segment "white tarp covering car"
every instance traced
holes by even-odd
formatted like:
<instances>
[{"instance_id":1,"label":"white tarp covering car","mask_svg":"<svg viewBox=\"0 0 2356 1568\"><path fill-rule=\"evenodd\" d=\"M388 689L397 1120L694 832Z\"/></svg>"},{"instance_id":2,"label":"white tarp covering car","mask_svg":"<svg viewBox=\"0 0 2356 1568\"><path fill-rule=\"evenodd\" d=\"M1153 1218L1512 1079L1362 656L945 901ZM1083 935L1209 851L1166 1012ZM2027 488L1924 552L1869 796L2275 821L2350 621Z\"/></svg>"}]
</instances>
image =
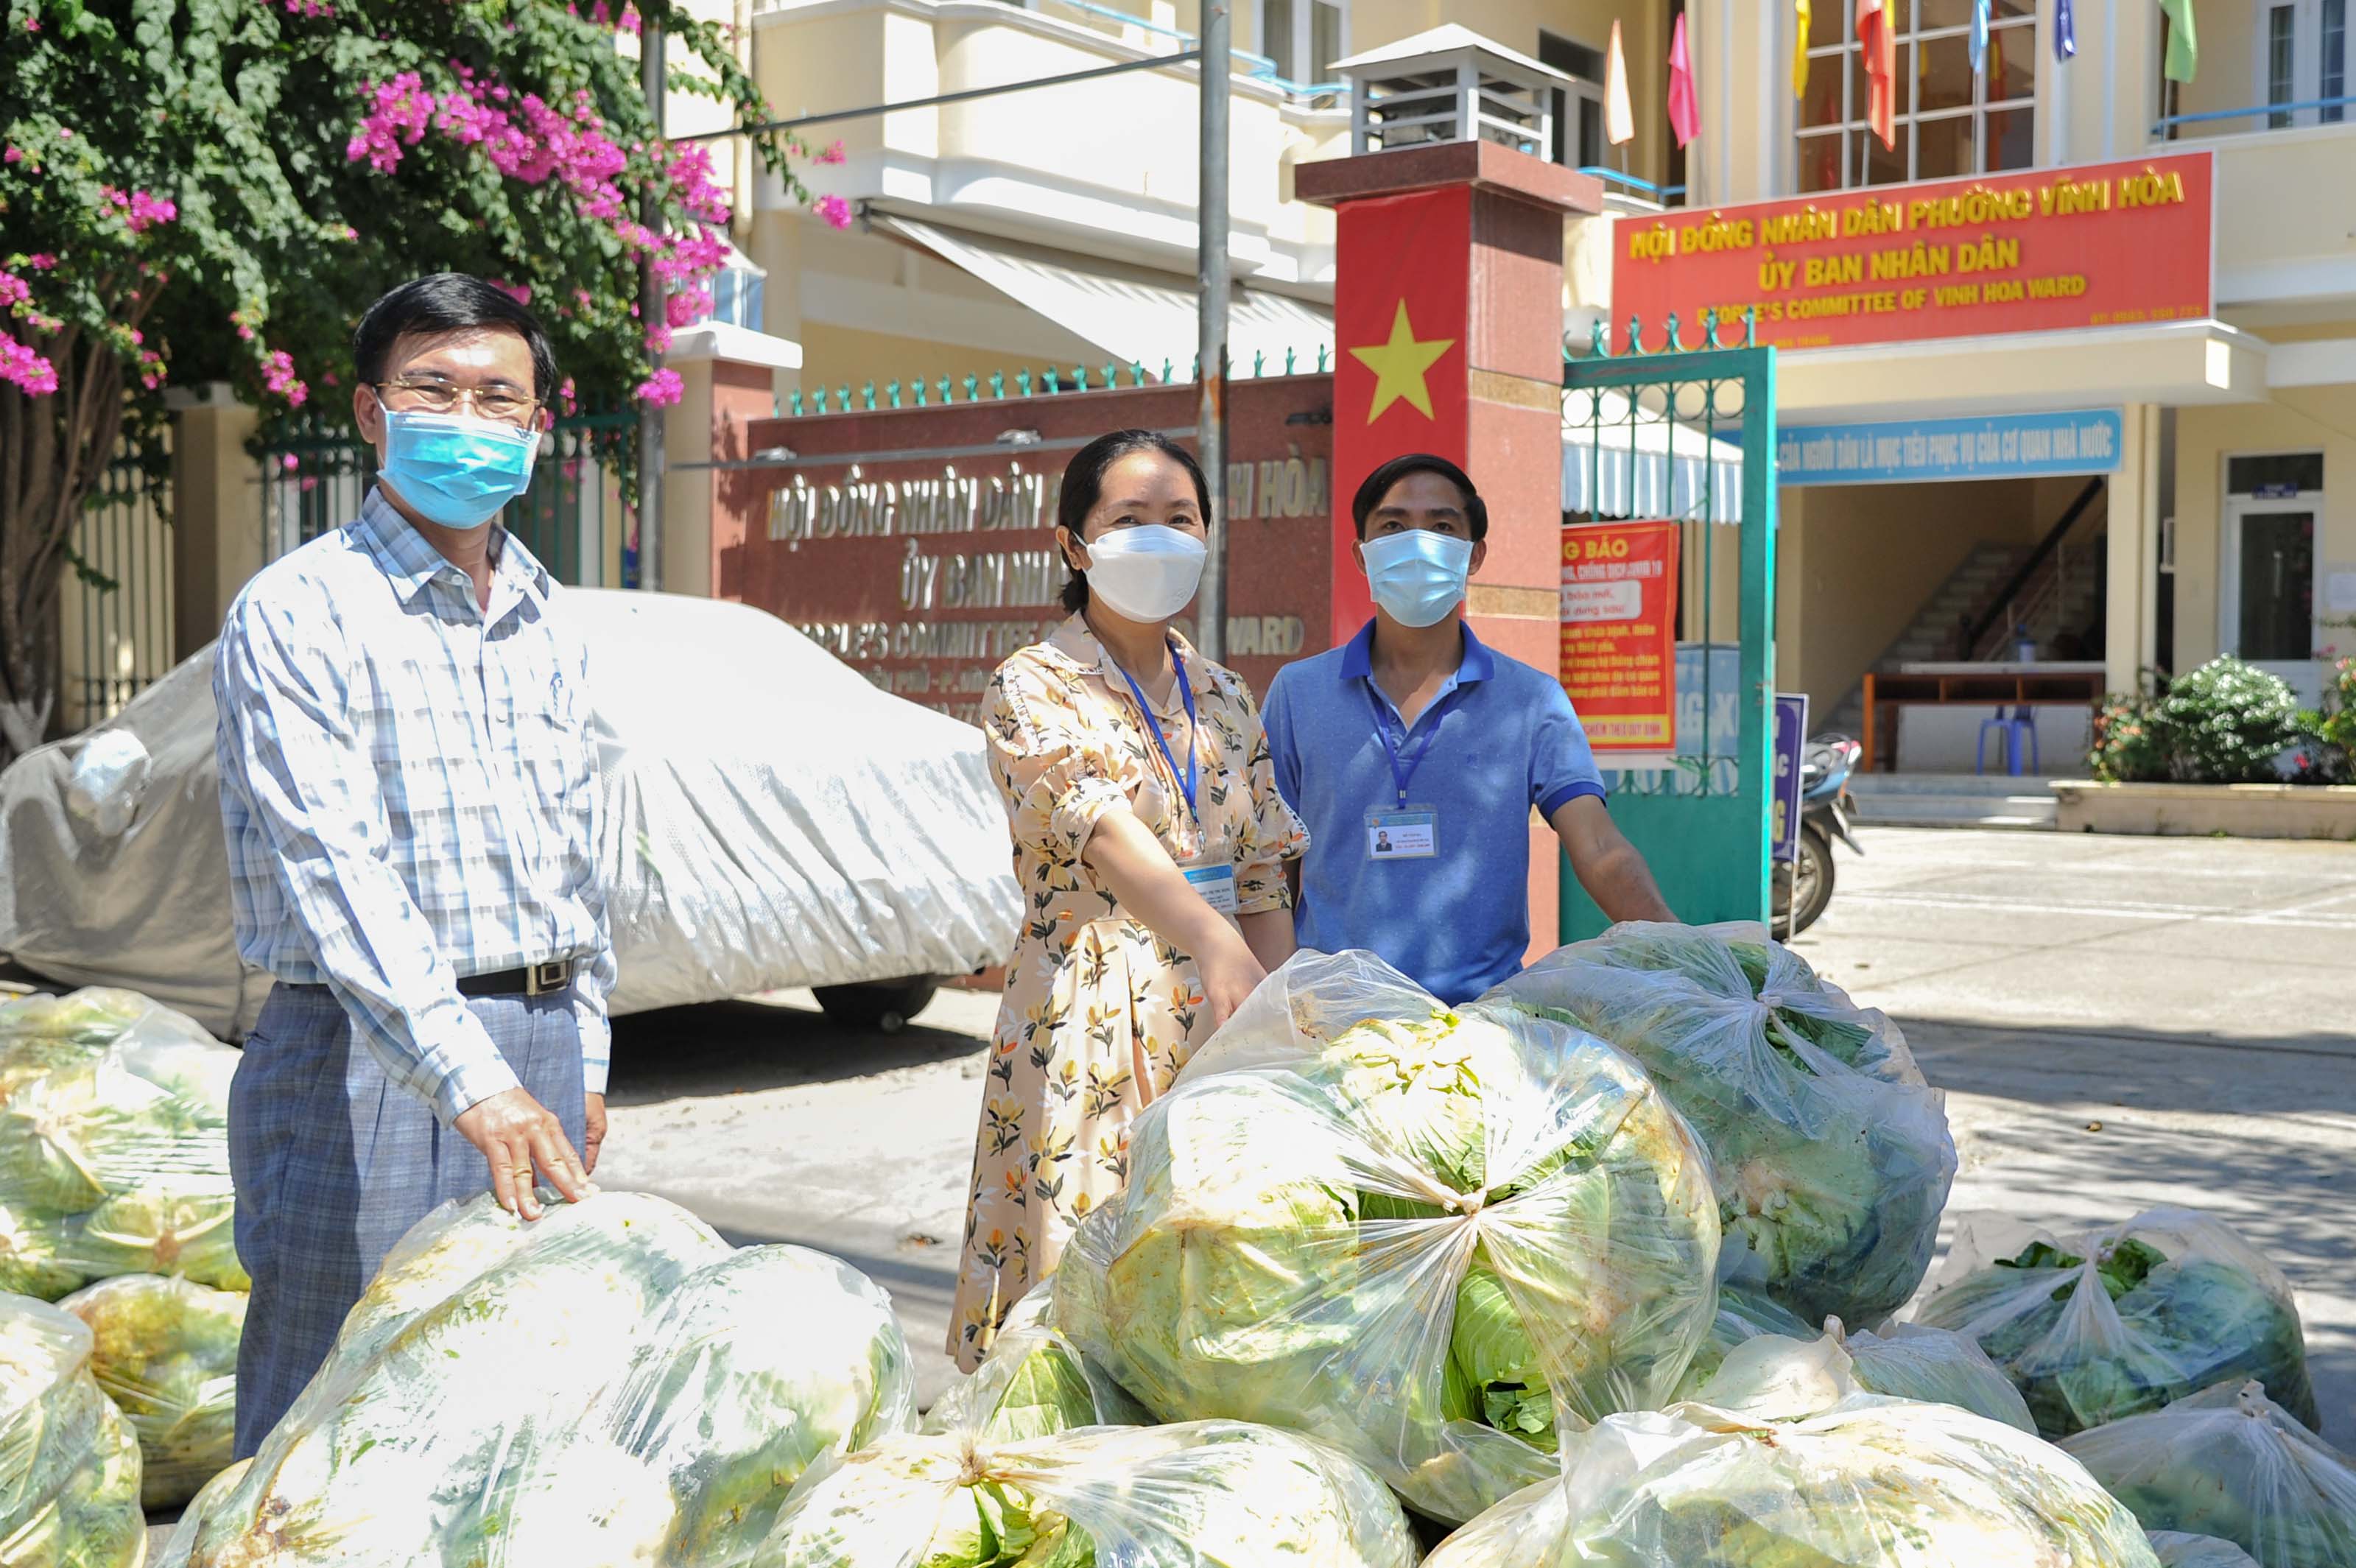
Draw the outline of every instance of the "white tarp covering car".
<instances>
[{"instance_id":1,"label":"white tarp covering car","mask_svg":"<svg viewBox=\"0 0 2356 1568\"><path fill-rule=\"evenodd\" d=\"M791 986L842 986L964 972L1001 961L1013 946L1021 910L1003 818L977 729L882 692L779 619L750 607L678 596L574 589L560 601L592 650L594 717L605 809L602 845L620 975L616 1013L696 1003ZM270 982L241 969L232 944L227 864L218 808L210 647L172 671L108 725L27 755L0 776L0 951L57 982L132 987L232 1038L251 1027Z\"/></svg>"}]
</instances>

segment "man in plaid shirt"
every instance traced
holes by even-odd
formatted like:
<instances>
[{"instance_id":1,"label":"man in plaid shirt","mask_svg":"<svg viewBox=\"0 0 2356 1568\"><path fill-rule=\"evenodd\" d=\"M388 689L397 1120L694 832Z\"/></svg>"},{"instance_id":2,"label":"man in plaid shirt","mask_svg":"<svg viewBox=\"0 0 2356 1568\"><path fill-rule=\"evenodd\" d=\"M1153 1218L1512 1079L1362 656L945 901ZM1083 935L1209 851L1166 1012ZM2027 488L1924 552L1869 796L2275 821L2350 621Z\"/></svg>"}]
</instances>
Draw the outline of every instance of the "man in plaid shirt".
<instances>
[{"instance_id":1,"label":"man in plaid shirt","mask_svg":"<svg viewBox=\"0 0 2356 1568\"><path fill-rule=\"evenodd\" d=\"M604 1132L608 993L616 977L597 856L598 801L584 648L567 632L550 575L498 522L502 507L527 488L557 372L545 332L525 306L481 279L445 274L402 285L372 306L355 332L355 421L377 451L380 472L357 519L266 568L231 607L217 654L218 749L240 952L278 980L244 1051L229 1105L238 1251L254 1282L238 1369L236 1455L250 1456L327 1357L344 1318L394 1242L435 1205L487 1190L528 1221L541 1217L540 1178L570 1199L587 1196Z\"/></svg>"}]
</instances>

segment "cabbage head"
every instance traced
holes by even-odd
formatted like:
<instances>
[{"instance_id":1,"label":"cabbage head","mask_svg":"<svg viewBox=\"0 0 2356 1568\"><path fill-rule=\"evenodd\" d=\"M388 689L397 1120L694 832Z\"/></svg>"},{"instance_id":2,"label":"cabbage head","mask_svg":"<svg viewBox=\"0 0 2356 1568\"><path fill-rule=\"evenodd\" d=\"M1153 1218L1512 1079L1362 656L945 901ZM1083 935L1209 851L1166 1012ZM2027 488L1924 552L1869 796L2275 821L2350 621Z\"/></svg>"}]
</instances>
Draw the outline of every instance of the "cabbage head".
<instances>
[{"instance_id":1,"label":"cabbage head","mask_svg":"<svg viewBox=\"0 0 2356 1568\"><path fill-rule=\"evenodd\" d=\"M2232 1541L2265 1568L2344 1568L2356 1562L2356 1466L2273 1401L2256 1380L2218 1384L2154 1412L2135 1415L2071 1436L2062 1444L2152 1530L2187 1531Z\"/></svg>"},{"instance_id":2,"label":"cabbage head","mask_svg":"<svg viewBox=\"0 0 2356 1568\"><path fill-rule=\"evenodd\" d=\"M1740 1395L1731 1409L1690 1402L1658 1412L1616 1414L1564 1442L1563 1472L1513 1497L1448 1539L1426 1561L1425 1568L1558 1568L1567 1563L1612 1564L1614 1568L2157 1568L2140 1525L2073 1461L2032 1434L1946 1404L1890 1399L1858 1388L1845 1353L1829 1339L1806 1346L1765 1336L1736 1348L1720 1372L1725 1388Z\"/></svg>"},{"instance_id":3,"label":"cabbage head","mask_svg":"<svg viewBox=\"0 0 2356 1568\"><path fill-rule=\"evenodd\" d=\"M984 1444L1012 1443L1089 1426L1150 1424L1152 1417L1054 1322L1049 1291L1044 1287L1024 1297L1009 1315L975 1372L948 1391L926 1416L920 1430L929 1434L969 1434Z\"/></svg>"},{"instance_id":4,"label":"cabbage head","mask_svg":"<svg viewBox=\"0 0 2356 1568\"><path fill-rule=\"evenodd\" d=\"M248 1298L241 1293L210 1289L181 1278L129 1275L103 1281L59 1304L89 1326L94 1337L91 1369L100 1387L132 1423L143 1457L143 1504L151 1509L182 1505L230 1461L234 1434L235 1371Z\"/></svg>"},{"instance_id":5,"label":"cabbage head","mask_svg":"<svg viewBox=\"0 0 2356 1568\"><path fill-rule=\"evenodd\" d=\"M751 1568L1108 1568L1130 1563L1184 1568L1413 1568L1416 1546L1396 1500L1375 1477L1340 1454L1296 1434L1236 1423L1206 1422L1151 1428L1087 1428L1006 1444L980 1443L971 1434L896 1436L813 1473L797 1488Z\"/></svg>"},{"instance_id":6,"label":"cabbage head","mask_svg":"<svg viewBox=\"0 0 2356 1568\"><path fill-rule=\"evenodd\" d=\"M2312 1428L2319 1419L2307 1369L2303 1332L2286 1279L2246 1241L2222 1223L2190 1210L2160 1208L2099 1230L2061 1238L1986 1217L1970 1221L1915 1320L1971 1337L2021 1390L2039 1429L2052 1439L2159 1407L2217 1381L2256 1378L2277 1402Z\"/></svg>"},{"instance_id":7,"label":"cabbage head","mask_svg":"<svg viewBox=\"0 0 2356 1568\"><path fill-rule=\"evenodd\" d=\"M1309 954L1281 969L1132 1127L1129 1188L1082 1223L1055 1275L1055 1312L1081 1348L1161 1419L1258 1421L1322 1437L1371 1466L1423 1513L1460 1520L1545 1472L1560 1433L1612 1411L1656 1403L1670 1395L1706 1334L1715 1297L1716 1208L1693 1135L1631 1062L1591 1038L1529 1016L1447 1011L1369 954Z\"/></svg>"},{"instance_id":8,"label":"cabbage head","mask_svg":"<svg viewBox=\"0 0 2356 1568\"><path fill-rule=\"evenodd\" d=\"M1956 1161L1940 1096L1926 1086L1896 1026L1877 1011L1859 1008L1756 926L1689 927L1631 922L1550 954L1483 999L1573 1025L1632 1056L1694 1128L1709 1153L1728 1255L1725 1278L1791 1309L1804 1323L1879 1321L1909 1301L1927 1273Z\"/></svg>"},{"instance_id":9,"label":"cabbage head","mask_svg":"<svg viewBox=\"0 0 2356 1568\"><path fill-rule=\"evenodd\" d=\"M12 1568L136 1568L145 1557L145 1524L140 1503L141 1468L138 1445L130 1427L92 1379L88 1364L91 1342L89 1327L70 1315L41 1302L0 1297L0 1557Z\"/></svg>"}]
</instances>

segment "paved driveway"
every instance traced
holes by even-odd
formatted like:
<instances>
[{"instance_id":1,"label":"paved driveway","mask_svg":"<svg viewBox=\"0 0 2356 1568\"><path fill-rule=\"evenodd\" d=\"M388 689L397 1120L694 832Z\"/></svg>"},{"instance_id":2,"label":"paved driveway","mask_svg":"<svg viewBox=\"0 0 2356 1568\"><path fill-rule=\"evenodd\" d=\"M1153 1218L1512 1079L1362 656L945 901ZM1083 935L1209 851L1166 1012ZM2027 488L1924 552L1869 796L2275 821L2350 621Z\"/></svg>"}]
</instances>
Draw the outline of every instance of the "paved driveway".
<instances>
[{"instance_id":1,"label":"paved driveway","mask_svg":"<svg viewBox=\"0 0 2356 1568\"><path fill-rule=\"evenodd\" d=\"M2298 1288L2332 1435L2356 1448L2356 846L1891 830L1868 830L1866 859L1841 854L1841 886L1824 922L1799 945L1831 977L1901 1019L1933 1082L1947 1089L1964 1165L1952 1208L1995 1208L2048 1225L2109 1219L2160 1201L2196 1203L2241 1227L2279 1261ZM836 1029L794 998L625 1020L617 1045L607 1183L667 1193L743 1240L791 1240L844 1254L893 1292L924 1366L928 1397L950 1376L941 1357L991 998L946 993L906 1032L892 1039Z\"/></svg>"}]
</instances>

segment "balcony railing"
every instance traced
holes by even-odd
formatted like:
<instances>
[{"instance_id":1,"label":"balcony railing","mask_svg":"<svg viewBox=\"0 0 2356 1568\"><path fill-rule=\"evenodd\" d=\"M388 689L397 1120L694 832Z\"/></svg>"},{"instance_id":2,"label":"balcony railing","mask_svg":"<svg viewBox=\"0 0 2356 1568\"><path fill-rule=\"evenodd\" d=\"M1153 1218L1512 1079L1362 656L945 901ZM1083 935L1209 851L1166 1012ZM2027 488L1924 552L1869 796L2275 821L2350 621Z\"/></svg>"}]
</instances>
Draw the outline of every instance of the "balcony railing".
<instances>
[{"instance_id":1,"label":"balcony railing","mask_svg":"<svg viewBox=\"0 0 2356 1568\"><path fill-rule=\"evenodd\" d=\"M2350 110L2356 107L2356 96L2342 96L2163 116L2152 123L2152 136L2158 140L2178 140L2184 126L2214 126L2223 129L2226 122L2254 120L2263 123L2249 129L2266 130L2293 128L2290 117L2304 113L2314 113L2320 124L2351 124Z\"/></svg>"},{"instance_id":2,"label":"balcony railing","mask_svg":"<svg viewBox=\"0 0 2356 1568\"><path fill-rule=\"evenodd\" d=\"M1606 184L1665 208L1683 205L1687 188L1682 184L1670 186L1659 185L1615 169L1599 166L1581 166L1577 172L1597 177Z\"/></svg>"},{"instance_id":3,"label":"balcony railing","mask_svg":"<svg viewBox=\"0 0 2356 1568\"><path fill-rule=\"evenodd\" d=\"M1200 39L1194 34L1089 0L1040 0L1040 8L1075 12L1093 25L1108 24L1121 30L1132 29L1173 41L1186 48L1196 48ZM1232 58L1246 78L1264 81L1292 98L1312 99L1323 96L1337 96L1347 92L1346 82L1299 83L1279 76L1277 60L1248 50L1234 49Z\"/></svg>"}]
</instances>

